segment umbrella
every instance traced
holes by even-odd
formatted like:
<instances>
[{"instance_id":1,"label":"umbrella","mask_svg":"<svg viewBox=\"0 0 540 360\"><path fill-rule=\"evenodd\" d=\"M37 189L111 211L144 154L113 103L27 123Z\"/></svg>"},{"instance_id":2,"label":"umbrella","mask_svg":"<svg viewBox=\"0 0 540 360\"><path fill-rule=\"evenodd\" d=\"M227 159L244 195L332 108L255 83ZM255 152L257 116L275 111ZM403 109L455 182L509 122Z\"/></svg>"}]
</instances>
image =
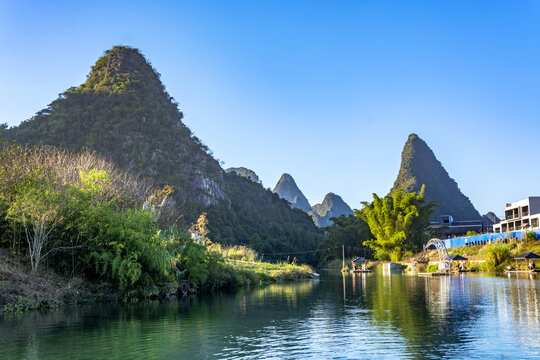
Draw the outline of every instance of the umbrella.
<instances>
[{"instance_id":1,"label":"umbrella","mask_svg":"<svg viewBox=\"0 0 540 360\"><path fill-rule=\"evenodd\" d=\"M353 263L364 262L368 262L368 260L367 260L363 257L359 257L352 261Z\"/></svg>"},{"instance_id":2,"label":"umbrella","mask_svg":"<svg viewBox=\"0 0 540 360\"><path fill-rule=\"evenodd\" d=\"M465 261L468 259L460 255L452 255L448 258L452 261Z\"/></svg>"},{"instance_id":3,"label":"umbrella","mask_svg":"<svg viewBox=\"0 0 540 360\"><path fill-rule=\"evenodd\" d=\"M540 256L531 252L528 252L521 254L513 258L517 260L522 259L540 259Z\"/></svg>"}]
</instances>

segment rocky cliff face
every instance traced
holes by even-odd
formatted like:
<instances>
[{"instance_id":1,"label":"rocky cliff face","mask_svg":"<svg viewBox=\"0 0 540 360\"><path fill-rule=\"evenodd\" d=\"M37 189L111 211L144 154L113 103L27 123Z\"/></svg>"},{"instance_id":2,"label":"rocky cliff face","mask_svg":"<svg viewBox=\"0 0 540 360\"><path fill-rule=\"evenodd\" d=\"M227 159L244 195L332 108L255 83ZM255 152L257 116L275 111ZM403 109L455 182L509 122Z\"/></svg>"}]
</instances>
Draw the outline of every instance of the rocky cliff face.
<instances>
[{"instance_id":1,"label":"rocky cliff face","mask_svg":"<svg viewBox=\"0 0 540 360\"><path fill-rule=\"evenodd\" d=\"M317 204L312 207L313 210L309 213L311 214L315 224L319 227L326 227L332 225L333 222L329 219L343 215L349 215L353 213L352 209L345 203L341 197L333 193L328 193L323 200L322 204Z\"/></svg>"},{"instance_id":2,"label":"rocky cliff face","mask_svg":"<svg viewBox=\"0 0 540 360\"><path fill-rule=\"evenodd\" d=\"M290 203L293 208L298 208L306 212L310 212L312 210L310 205L307 199L299 189L291 175L287 174L283 174L274 188L273 192L278 194L281 198L286 200Z\"/></svg>"},{"instance_id":3,"label":"rocky cliff face","mask_svg":"<svg viewBox=\"0 0 540 360\"><path fill-rule=\"evenodd\" d=\"M261 183L261 182L258 176L253 170L245 168L246 167L232 167L225 170L226 173L231 173L233 172L240 176L244 177L253 181L257 183Z\"/></svg>"},{"instance_id":4,"label":"rocky cliff face","mask_svg":"<svg viewBox=\"0 0 540 360\"><path fill-rule=\"evenodd\" d=\"M72 150L77 150L86 147L110 158L121 167L145 176L154 178L158 184L174 185L176 198L182 201L193 201L207 206L227 199L224 189L223 172L217 161L207 153L208 149L182 122L183 115L174 99L166 92L158 74L138 50L123 46L116 46L99 59L93 67L85 83L67 90L47 107L19 126L8 130L5 135L8 140L15 140L20 144L36 145L41 144L53 145Z\"/></svg>"},{"instance_id":5,"label":"rocky cliff face","mask_svg":"<svg viewBox=\"0 0 540 360\"><path fill-rule=\"evenodd\" d=\"M397 178L390 192L393 193L398 189L402 189L407 192L418 192L424 183L426 187L425 192L425 198L426 202L435 201L439 206L435 208L429 220L435 221L439 220L441 215L452 215L455 220L466 220L481 219L480 215L471 202L460 190L457 183L452 179L426 143L415 134L411 134L408 139L403 149L401 167Z\"/></svg>"}]
</instances>

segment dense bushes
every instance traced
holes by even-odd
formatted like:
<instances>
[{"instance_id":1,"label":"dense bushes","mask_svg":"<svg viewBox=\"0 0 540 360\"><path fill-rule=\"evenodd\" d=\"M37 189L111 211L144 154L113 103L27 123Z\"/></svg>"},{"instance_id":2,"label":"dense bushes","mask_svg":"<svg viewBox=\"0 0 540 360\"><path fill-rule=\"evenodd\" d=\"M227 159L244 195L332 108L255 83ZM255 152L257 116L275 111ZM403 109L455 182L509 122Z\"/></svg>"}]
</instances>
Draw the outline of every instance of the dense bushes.
<instances>
[{"instance_id":1,"label":"dense bushes","mask_svg":"<svg viewBox=\"0 0 540 360\"><path fill-rule=\"evenodd\" d=\"M61 273L83 274L92 279L104 280L117 285L122 289L130 287L157 284L173 280L182 275L177 265L182 259L181 251L191 239L187 233L174 229L164 232L160 232L156 218L168 204L162 191L153 191L150 182L119 171L110 163L88 152L74 154L49 148L29 149L11 146L5 146L0 149L0 186L1 244L19 253L28 255L34 272L39 270L40 261L47 259L48 266ZM148 204L148 199L159 197L158 204Z\"/></svg>"},{"instance_id":2,"label":"dense bushes","mask_svg":"<svg viewBox=\"0 0 540 360\"><path fill-rule=\"evenodd\" d=\"M511 259L511 250L515 248L518 245L515 243L510 243L506 244L502 243L496 243L498 244L493 244L486 249L484 256L485 256L486 264L490 269L496 269L507 260Z\"/></svg>"},{"instance_id":3,"label":"dense bushes","mask_svg":"<svg viewBox=\"0 0 540 360\"><path fill-rule=\"evenodd\" d=\"M78 155L50 148L28 149L5 145L0 151L0 245L29 258L33 272L40 271L41 263L61 274L74 276L81 275L92 281L109 283L122 293L133 294L142 289L152 289L176 280L188 280L198 288L213 289L253 283L272 276L238 266L230 261L255 261L258 253L243 246L223 247L204 238L208 232L206 219L203 215L192 229L201 236L195 241L186 230L173 226L160 226L159 221L174 205L169 199L172 190L169 186L157 191L150 182L116 170L112 164L88 152L84 152ZM287 279L300 270L294 265L273 278L283 277Z\"/></svg>"}]
</instances>

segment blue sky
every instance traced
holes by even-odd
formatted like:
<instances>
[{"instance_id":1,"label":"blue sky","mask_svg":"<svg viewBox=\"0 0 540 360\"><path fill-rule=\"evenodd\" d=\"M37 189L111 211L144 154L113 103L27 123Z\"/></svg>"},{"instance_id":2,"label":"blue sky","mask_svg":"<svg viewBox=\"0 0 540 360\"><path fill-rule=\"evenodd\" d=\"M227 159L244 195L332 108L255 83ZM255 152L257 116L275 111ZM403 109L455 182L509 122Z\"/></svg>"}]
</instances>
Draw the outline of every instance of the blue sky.
<instances>
[{"instance_id":1,"label":"blue sky","mask_svg":"<svg viewBox=\"0 0 540 360\"><path fill-rule=\"evenodd\" d=\"M214 1L39 2L0 0L0 121L15 125L37 113L67 88L83 82L92 65L106 50L119 43L139 48L160 72L169 93L179 102L187 124L227 166L247 166L258 173L266 187L273 187L283 171L291 174L312 204L319 203L327 192L339 193L352 207L358 208L360 201L371 199L371 192L385 195L398 174L402 146L412 131L426 141L452 177L481 213L493 211L502 216L505 203L540 194L540 145L540 2L536 1Z\"/></svg>"}]
</instances>

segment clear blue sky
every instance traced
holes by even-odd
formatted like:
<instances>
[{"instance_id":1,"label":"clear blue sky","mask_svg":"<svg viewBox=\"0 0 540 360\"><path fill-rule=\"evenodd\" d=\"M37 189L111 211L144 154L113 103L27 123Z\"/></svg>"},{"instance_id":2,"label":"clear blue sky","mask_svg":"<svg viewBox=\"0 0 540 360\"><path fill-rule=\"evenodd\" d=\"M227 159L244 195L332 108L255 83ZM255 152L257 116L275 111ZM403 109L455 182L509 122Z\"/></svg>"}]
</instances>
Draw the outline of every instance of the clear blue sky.
<instances>
[{"instance_id":1,"label":"clear blue sky","mask_svg":"<svg viewBox=\"0 0 540 360\"><path fill-rule=\"evenodd\" d=\"M186 123L214 152L228 166L245 166L256 171L266 187L273 187L283 172L291 173L312 204L319 202L328 191L338 193L353 207L358 208L360 201L371 199L371 193L386 194L398 174L402 147L409 133L414 132L426 141L481 214L491 210L502 216L505 203L540 194L540 1L251 1L170 1L95 1L91 2L0 0L0 121L15 126L43 108L67 88L82 83L95 60L116 43L138 47L160 72L169 93L179 101Z\"/></svg>"}]
</instances>

